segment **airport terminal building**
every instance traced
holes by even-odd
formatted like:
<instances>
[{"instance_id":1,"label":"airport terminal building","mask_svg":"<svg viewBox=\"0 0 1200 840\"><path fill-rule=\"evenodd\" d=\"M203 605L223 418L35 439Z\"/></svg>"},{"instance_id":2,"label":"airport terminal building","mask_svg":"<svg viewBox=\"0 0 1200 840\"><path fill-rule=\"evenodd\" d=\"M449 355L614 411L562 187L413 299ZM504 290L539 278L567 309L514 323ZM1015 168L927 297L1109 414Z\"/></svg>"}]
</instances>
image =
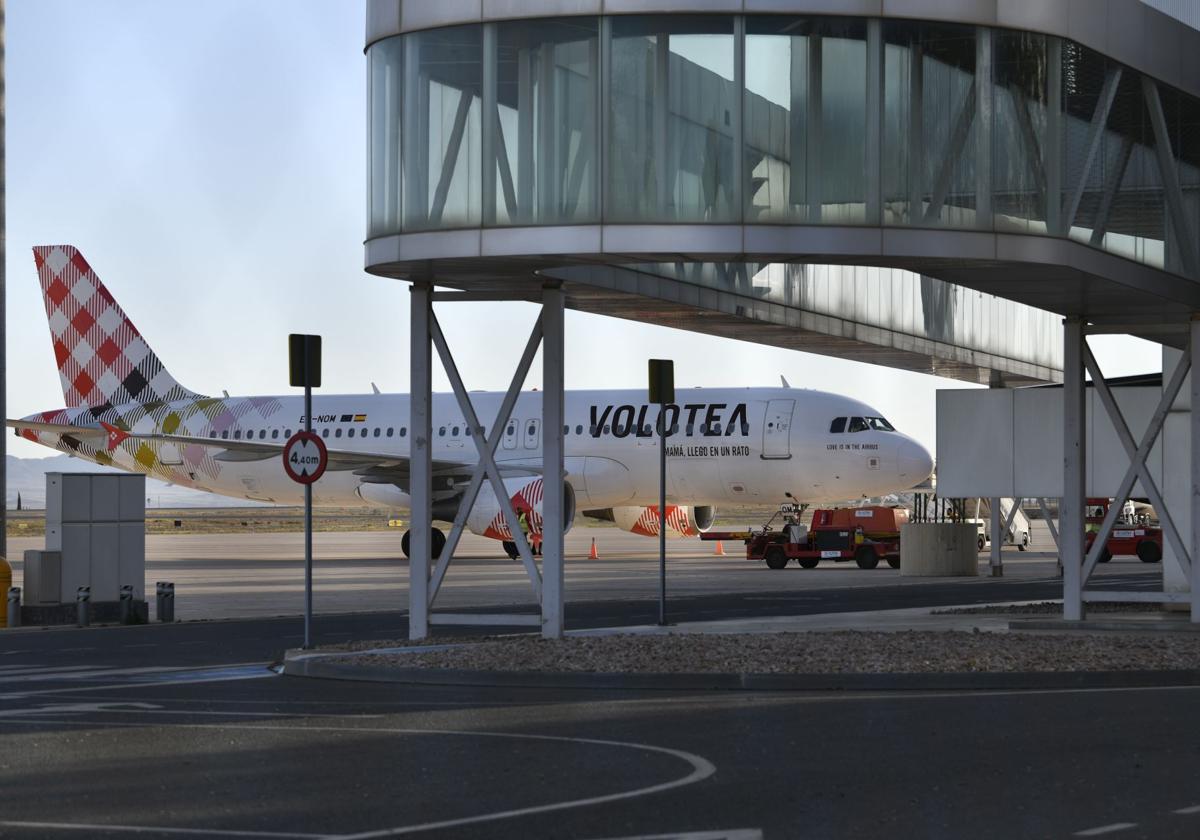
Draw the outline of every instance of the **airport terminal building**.
<instances>
[{"instance_id":1,"label":"airport terminal building","mask_svg":"<svg viewBox=\"0 0 1200 840\"><path fill-rule=\"evenodd\" d=\"M1064 382L1063 555L1082 552L1069 525L1082 515L1083 396L1088 332L1139 334L1163 343L1165 365L1195 353L1193 313L1200 313L1200 37L1189 4L1132 0L595 0L370 0L366 9L369 113L367 270L413 284L414 429L431 357L431 303L459 290L474 299L542 299L546 357L560 357L545 386L561 382L561 311L564 306L996 385ZM1174 521L1186 533L1192 518L1186 499ZM1181 468L1200 487L1200 457ZM1192 570L1185 557L1175 559L1185 583ZM1200 521L1188 543L1200 546Z\"/></svg>"}]
</instances>

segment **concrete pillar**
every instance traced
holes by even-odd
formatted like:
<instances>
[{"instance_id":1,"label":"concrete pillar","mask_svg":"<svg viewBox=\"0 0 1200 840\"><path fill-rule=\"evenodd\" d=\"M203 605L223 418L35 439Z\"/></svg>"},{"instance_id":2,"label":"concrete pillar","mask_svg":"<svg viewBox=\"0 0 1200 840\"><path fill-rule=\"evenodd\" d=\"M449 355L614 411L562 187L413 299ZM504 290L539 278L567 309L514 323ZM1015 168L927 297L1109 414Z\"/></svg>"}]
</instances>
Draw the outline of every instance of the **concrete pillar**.
<instances>
[{"instance_id":1,"label":"concrete pillar","mask_svg":"<svg viewBox=\"0 0 1200 840\"><path fill-rule=\"evenodd\" d=\"M1193 533L1191 494L1192 466L1190 401L1193 384L1190 373L1165 420L1158 449L1161 454L1160 474L1161 478L1160 488L1164 501L1171 511L1172 518L1182 538L1188 539ZM1190 580L1171 541L1165 538L1163 549L1163 588L1166 593L1182 593L1190 591ZM1182 351L1164 346L1162 351L1164 384L1182 357Z\"/></svg>"}]
</instances>

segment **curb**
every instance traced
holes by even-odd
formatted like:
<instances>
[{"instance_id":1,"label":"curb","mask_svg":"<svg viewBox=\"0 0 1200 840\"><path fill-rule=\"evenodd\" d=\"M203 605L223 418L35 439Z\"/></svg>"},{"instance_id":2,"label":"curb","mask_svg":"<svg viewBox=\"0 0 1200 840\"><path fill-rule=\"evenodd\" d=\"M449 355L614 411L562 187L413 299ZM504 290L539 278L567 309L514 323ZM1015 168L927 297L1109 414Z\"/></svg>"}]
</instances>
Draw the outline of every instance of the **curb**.
<instances>
[{"instance_id":1,"label":"curb","mask_svg":"<svg viewBox=\"0 0 1200 840\"><path fill-rule=\"evenodd\" d=\"M1102 631L1165 633L1191 633L1200 632L1200 624L1174 619L1154 618L1126 619L1117 618L1103 619L1086 619L1078 621L1070 621L1059 618L1032 618L1028 619L1010 619L1008 624L1009 630Z\"/></svg>"},{"instance_id":2,"label":"curb","mask_svg":"<svg viewBox=\"0 0 1200 840\"><path fill-rule=\"evenodd\" d=\"M625 673L504 672L349 665L332 661L344 657L340 654L315 654L300 650L288 650L281 673L292 677L393 683L406 685L605 690L792 691L948 691L1067 689L1200 686L1200 670L1063 672L839 674Z\"/></svg>"}]
</instances>

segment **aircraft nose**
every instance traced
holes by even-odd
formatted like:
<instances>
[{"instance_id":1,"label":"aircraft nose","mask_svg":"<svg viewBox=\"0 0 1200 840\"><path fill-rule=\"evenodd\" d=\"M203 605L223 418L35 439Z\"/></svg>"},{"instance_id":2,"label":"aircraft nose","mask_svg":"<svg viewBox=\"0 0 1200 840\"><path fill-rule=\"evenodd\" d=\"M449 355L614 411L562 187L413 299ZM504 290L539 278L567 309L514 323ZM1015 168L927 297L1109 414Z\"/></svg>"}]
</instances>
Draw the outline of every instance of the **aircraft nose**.
<instances>
[{"instance_id":1,"label":"aircraft nose","mask_svg":"<svg viewBox=\"0 0 1200 840\"><path fill-rule=\"evenodd\" d=\"M933 471L933 459L930 453L918 442L910 438L905 438L899 443L897 455L898 470L900 479L904 482L906 487L911 487L920 484L930 477Z\"/></svg>"}]
</instances>

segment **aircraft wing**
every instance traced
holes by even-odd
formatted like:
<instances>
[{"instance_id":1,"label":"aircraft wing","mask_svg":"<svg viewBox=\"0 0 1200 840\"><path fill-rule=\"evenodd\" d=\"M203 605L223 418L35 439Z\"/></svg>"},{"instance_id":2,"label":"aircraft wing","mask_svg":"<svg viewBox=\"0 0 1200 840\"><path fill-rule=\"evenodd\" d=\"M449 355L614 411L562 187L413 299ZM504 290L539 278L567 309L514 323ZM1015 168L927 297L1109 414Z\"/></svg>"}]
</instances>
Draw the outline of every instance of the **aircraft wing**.
<instances>
[{"instance_id":1,"label":"aircraft wing","mask_svg":"<svg viewBox=\"0 0 1200 840\"><path fill-rule=\"evenodd\" d=\"M127 439L133 439L173 444L179 446L196 445L223 450L214 456L215 460L225 462L261 461L282 457L285 443L262 440L236 440L156 433L127 433L119 430L103 428L99 431L117 438L115 445ZM411 462L407 456L393 453L328 448L328 471L352 471L369 483L393 483L407 487ZM463 461L449 461L435 459L432 464L434 477L468 477L474 469L474 463ZM539 475L542 471L535 467L500 464L500 470L503 475Z\"/></svg>"}]
</instances>

